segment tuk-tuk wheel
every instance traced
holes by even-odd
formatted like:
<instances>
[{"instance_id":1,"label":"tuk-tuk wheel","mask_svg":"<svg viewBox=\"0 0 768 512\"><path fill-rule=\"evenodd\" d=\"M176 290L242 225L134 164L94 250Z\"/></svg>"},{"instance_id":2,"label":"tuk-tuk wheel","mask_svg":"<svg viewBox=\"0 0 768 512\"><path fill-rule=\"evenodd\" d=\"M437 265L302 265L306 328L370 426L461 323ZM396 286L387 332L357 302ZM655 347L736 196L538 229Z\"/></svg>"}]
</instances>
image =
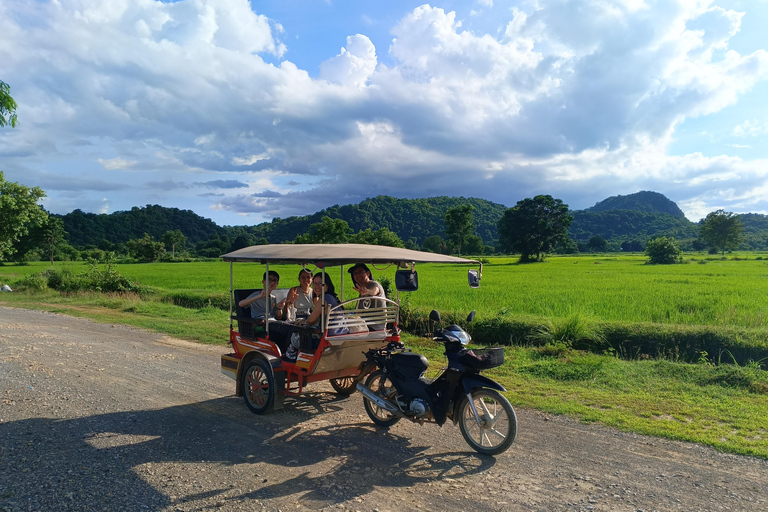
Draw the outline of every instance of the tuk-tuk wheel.
<instances>
[{"instance_id":1,"label":"tuk-tuk wheel","mask_svg":"<svg viewBox=\"0 0 768 512\"><path fill-rule=\"evenodd\" d=\"M262 359L253 359L248 363L242 375L242 386L243 396L246 404L251 411L256 414L264 414L270 411L273 407L275 396L275 385L274 376L270 364L266 361Z\"/></svg>"},{"instance_id":2,"label":"tuk-tuk wheel","mask_svg":"<svg viewBox=\"0 0 768 512\"><path fill-rule=\"evenodd\" d=\"M343 395L350 395L356 391L356 380L352 377L345 377L343 378L331 379L330 382L331 385L336 392Z\"/></svg>"}]
</instances>

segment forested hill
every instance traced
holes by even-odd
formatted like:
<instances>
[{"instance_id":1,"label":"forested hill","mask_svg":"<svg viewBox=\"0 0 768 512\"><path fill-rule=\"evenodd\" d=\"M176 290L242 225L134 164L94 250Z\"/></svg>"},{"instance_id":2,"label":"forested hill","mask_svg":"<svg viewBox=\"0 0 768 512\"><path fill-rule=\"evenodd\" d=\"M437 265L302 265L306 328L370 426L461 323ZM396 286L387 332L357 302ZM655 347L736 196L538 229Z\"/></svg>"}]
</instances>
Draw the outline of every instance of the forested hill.
<instances>
[{"instance_id":1,"label":"forested hill","mask_svg":"<svg viewBox=\"0 0 768 512\"><path fill-rule=\"evenodd\" d=\"M310 215L280 219L252 226L219 226L191 211L152 205L106 214L85 213L79 210L60 216L69 235L69 243L78 248L97 246L102 248L140 238L146 233L158 241L166 231L179 229L188 239L188 245L195 247L211 242L211 255L228 248L268 242L276 243L293 241L297 235L307 233L312 224L320 222L324 216L345 220L355 232L367 229L376 230L386 227L406 242L410 240L421 246L428 236L438 235L445 238L445 212L450 208L465 204L474 205L475 232L486 245L494 245L498 239L497 224L507 208L503 205L476 198L439 197L420 199L398 199L388 196L376 196L357 204L333 206ZM634 194L609 198L588 209L571 211L574 218L568 235L579 244L586 244L592 237L599 235L615 247L626 241L637 241L643 244L650 238L658 236L673 236L687 247L698 237L699 225L688 220L674 202L655 192L639 192ZM741 214L745 237L741 249L768 249L768 216L757 214Z\"/></svg>"},{"instance_id":2,"label":"forested hill","mask_svg":"<svg viewBox=\"0 0 768 512\"><path fill-rule=\"evenodd\" d=\"M212 220L201 217L190 210L182 210L154 205L148 205L144 207L135 207L127 211L119 211L109 214L85 213L78 209L60 217L63 221L65 230L69 235L69 243L75 247L103 246L103 240L113 244L125 243L129 240L141 238L147 233L158 241L166 231L179 230L187 236L190 243L195 244L225 233L225 229L215 224Z\"/></svg>"},{"instance_id":3,"label":"forested hill","mask_svg":"<svg viewBox=\"0 0 768 512\"><path fill-rule=\"evenodd\" d=\"M475 207L474 218L476 234L481 237L486 244L492 244L498 239L497 224L506 209L504 205L477 198L449 197L445 196L421 199L399 199L388 196L379 196L365 200L358 204L340 206L336 205L308 216L275 219L270 223L259 224L251 228L251 233L257 238L266 238L271 244L295 240L296 236L307 232L311 224L319 222L325 216L346 221L355 232L369 228L374 230L386 227L395 233L404 241L414 239L417 244L421 245L427 237L434 235L445 237L445 214L448 209L461 205L469 204Z\"/></svg>"},{"instance_id":4,"label":"forested hill","mask_svg":"<svg viewBox=\"0 0 768 512\"><path fill-rule=\"evenodd\" d=\"M686 217L674 201L672 201L662 194L650 191L641 191L636 193L624 196L613 196L597 203L593 206L584 210L588 212L603 212L611 210L625 210L637 212L642 212L654 214L666 214L683 219Z\"/></svg>"}]
</instances>

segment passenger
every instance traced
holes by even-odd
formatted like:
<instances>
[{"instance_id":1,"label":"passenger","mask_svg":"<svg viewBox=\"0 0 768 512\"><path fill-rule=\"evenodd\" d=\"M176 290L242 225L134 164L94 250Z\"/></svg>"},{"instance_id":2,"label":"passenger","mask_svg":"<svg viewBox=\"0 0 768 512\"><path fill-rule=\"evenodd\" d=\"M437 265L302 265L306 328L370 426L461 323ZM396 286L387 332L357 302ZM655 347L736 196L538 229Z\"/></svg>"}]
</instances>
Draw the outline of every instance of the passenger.
<instances>
[{"instance_id":1,"label":"passenger","mask_svg":"<svg viewBox=\"0 0 768 512\"><path fill-rule=\"evenodd\" d=\"M238 303L240 307L250 306L251 313L251 317L255 319L262 320L266 318L267 301L266 300L267 294L266 290L269 289L271 307L270 316L274 316L276 312L276 298L273 292L278 287L279 281L279 274L274 271L269 271L269 277L267 280L267 272L264 273L262 283L264 289L253 293Z\"/></svg>"},{"instance_id":2,"label":"passenger","mask_svg":"<svg viewBox=\"0 0 768 512\"><path fill-rule=\"evenodd\" d=\"M306 325L319 326L321 317L322 310L321 303L322 305L321 296L323 293L322 274L317 272L312 279L313 297L313 306L311 314L304 320L296 323L306 323ZM338 305L340 302L335 292L335 288L329 275L325 274L325 303L331 308Z\"/></svg>"},{"instance_id":3,"label":"passenger","mask_svg":"<svg viewBox=\"0 0 768 512\"><path fill-rule=\"evenodd\" d=\"M296 325L306 325L315 327L319 327L321 321L323 308L321 299L323 295L323 277L321 273L316 273L312 279L313 297L313 308L311 313L308 318L296 320ZM338 298L335 292L335 288L330 277L326 273L325 278L325 289L324 294L326 309L329 309L339 304ZM289 345L283 357L284 360L292 362L296 361L300 347L301 337L295 332L291 337Z\"/></svg>"},{"instance_id":4,"label":"passenger","mask_svg":"<svg viewBox=\"0 0 768 512\"><path fill-rule=\"evenodd\" d=\"M291 320L309 317L313 303L312 276L311 270L303 269L299 273L298 278L300 285L289 290L286 300L278 304L278 309L276 318L280 319ZM292 319L289 313L291 307L295 308L295 314Z\"/></svg>"},{"instance_id":5,"label":"passenger","mask_svg":"<svg viewBox=\"0 0 768 512\"><path fill-rule=\"evenodd\" d=\"M372 280L372 276L368 266L362 263L357 263L348 270L351 275L355 289L361 297L370 297L358 301L358 309L365 309L384 307L383 301L376 300L376 297L381 298L386 298L383 287L377 282ZM385 324L371 324L368 326L371 331L385 330Z\"/></svg>"}]
</instances>

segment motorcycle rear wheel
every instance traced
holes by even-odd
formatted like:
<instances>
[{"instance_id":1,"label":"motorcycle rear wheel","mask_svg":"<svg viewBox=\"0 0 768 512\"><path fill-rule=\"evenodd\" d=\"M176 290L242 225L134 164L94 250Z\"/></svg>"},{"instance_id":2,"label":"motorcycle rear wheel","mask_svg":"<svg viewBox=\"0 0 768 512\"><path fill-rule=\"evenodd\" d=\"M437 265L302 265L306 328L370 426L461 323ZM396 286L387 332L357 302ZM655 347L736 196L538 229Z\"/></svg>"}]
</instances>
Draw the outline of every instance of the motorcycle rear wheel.
<instances>
[{"instance_id":1,"label":"motorcycle rear wheel","mask_svg":"<svg viewBox=\"0 0 768 512\"><path fill-rule=\"evenodd\" d=\"M487 389L477 389L470 393L480 420L479 424L467 398L463 398L458 408L459 414L458 421L461 432L466 442L477 452L487 455L497 455L507 450L515 440L517 429L517 421L515 412L508 400L495 390Z\"/></svg>"},{"instance_id":2,"label":"motorcycle rear wheel","mask_svg":"<svg viewBox=\"0 0 768 512\"><path fill-rule=\"evenodd\" d=\"M364 384L375 393L385 399L393 401L398 394L392 382L388 378L383 376L382 370L376 370L369 375ZM388 427L393 425L399 421L400 417L396 416L390 412L378 406L367 398L364 397L363 401L366 412L372 421L376 424L383 427Z\"/></svg>"}]
</instances>

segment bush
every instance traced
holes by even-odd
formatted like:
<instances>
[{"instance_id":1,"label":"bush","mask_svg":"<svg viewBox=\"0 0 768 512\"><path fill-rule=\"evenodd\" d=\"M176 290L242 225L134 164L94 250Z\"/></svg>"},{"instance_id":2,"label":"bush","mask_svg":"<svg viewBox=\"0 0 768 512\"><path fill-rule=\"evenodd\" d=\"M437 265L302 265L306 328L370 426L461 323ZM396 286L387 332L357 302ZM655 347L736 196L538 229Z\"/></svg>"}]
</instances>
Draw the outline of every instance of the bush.
<instances>
[{"instance_id":1,"label":"bush","mask_svg":"<svg viewBox=\"0 0 768 512\"><path fill-rule=\"evenodd\" d=\"M37 291L41 291L47 289L47 279L43 272L26 276L16 282L16 287L21 290Z\"/></svg>"},{"instance_id":2,"label":"bush","mask_svg":"<svg viewBox=\"0 0 768 512\"><path fill-rule=\"evenodd\" d=\"M680 248L673 237L659 237L649 241L646 247L645 254L649 257L648 264L668 264L679 263L682 261Z\"/></svg>"}]
</instances>

